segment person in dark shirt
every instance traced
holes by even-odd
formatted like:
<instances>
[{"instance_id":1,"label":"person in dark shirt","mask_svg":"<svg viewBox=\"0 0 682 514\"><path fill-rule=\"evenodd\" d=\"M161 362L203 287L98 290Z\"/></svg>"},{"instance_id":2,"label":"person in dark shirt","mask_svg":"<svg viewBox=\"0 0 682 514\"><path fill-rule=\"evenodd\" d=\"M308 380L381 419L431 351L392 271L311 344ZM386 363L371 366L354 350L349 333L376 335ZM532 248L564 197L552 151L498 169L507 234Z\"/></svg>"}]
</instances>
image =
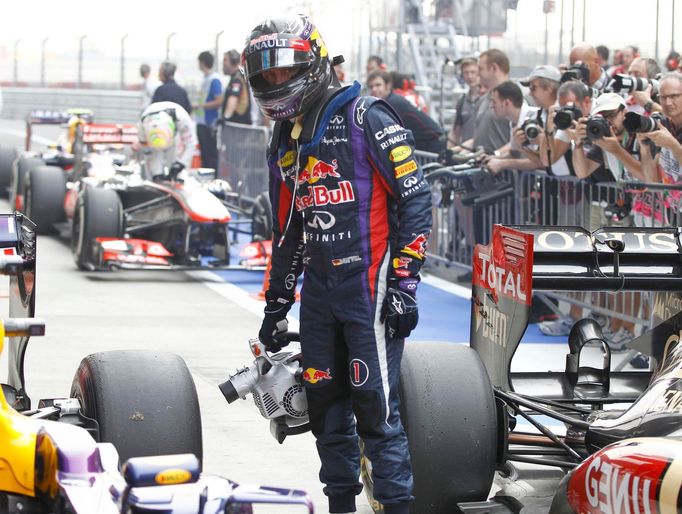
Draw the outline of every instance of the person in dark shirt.
<instances>
[{"instance_id":1,"label":"person in dark shirt","mask_svg":"<svg viewBox=\"0 0 682 514\"><path fill-rule=\"evenodd\" d=\"M174 75L177 67L174 63L166 61L160 65L159 72L159 80L163 83L155 91L152 99L152 103L164 101L173 102L181 106L186 110L189 115L192 111L191 103L186 90L175 82Z\"/></svg>"},{"instance_id":2,"label":"person in dark shirt","mask_svg":"<svg viewBox=\"0 0 682 514\"><path fill-rule=\"evenodd\" d=\"M429 116L415 107L403 97L392 92L392 83L391 76L388 72L381 70L375 70L369 74L367 83L372 96L383 99L396 111L406 128L413 133L416 149L434 153L439 153L445 149L445 138L442 128Z\"/></svg>"},{"instance_id":3,"label":"person in dark shirt","mask_svg":"<svg viewBox=\"0 0 682 514\"><path fill-rule=\"evenodd\" d=\"M242 74L239 70L240 56L239 52L234 49L224 53L223 64L223 73L231 78L226 86L222 104L221 113L222 120L225 121L250 125L252 123L251 112L251 102L249 92L244 78Z\"/></svg>"}]
</instances>

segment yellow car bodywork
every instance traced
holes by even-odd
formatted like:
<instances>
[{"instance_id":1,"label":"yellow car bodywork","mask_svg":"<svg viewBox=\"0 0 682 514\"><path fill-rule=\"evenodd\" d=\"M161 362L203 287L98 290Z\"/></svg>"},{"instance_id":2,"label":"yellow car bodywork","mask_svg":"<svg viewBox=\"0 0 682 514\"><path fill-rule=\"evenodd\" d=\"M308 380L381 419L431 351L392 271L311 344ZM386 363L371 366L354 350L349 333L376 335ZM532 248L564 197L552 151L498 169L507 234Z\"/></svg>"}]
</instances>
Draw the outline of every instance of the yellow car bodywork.
<instances>
[{"instance_id":1,"label":"yellow car bodywork","mask_svg":"<svg viewBox=\"0 0 682 514\"><path fill-rule=\"evenodd\" d=\"M4 394L0 394L0 491L19 494L31 497L35 496L35 470L36 436L41 424L35 420L25 417L16 411L7 403ZM0 355L4 347L5 335L4 323L0 319Z\"/></svg>"}]
</instances>

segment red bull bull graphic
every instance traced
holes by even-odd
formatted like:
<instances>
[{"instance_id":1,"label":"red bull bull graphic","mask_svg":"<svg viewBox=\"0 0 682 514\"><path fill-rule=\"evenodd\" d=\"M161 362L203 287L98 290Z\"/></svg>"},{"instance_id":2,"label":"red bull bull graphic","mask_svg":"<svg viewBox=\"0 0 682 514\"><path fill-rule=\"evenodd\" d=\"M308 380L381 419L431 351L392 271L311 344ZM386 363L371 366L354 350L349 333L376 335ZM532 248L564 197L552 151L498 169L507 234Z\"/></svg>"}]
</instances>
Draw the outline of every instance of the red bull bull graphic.
<instances>
[{"instance_id":1,"label":"red bull bull graphic","mask_svg":"<svg viewBox=\"0 0 682 514\"><path fill-rule=\"evenodd\" d=\"M340 181L338 189L328 189L325 185L312 186L308 188L308 194L296 197L296 209L300 211L313 206L322 207L330 204L333 205L351 202L355 200L353 189L350 181Z\"/></svg>"},{"instance_id":2,"label":"red bull bull graphic","mask_svg":"<svg viewBox=\"0 0 682 514\"><path fill-rule=\"evenodd\" d=\"M428 239L426 235L420 233L414 240L404 247L402 251L419 259L423 260L426 252Z\"/></svg>"},{"instance_id":3,"label":"red bull bull graphic","mask_svg":"<svg viewBox=\"0 0 682 514\"><path fill-rule=\"evenodd\" d=\"M335 159L330 163L319 160L313 157L309 157L306 167L301 172L299 175L298 182L300 185L306 182L312 184L322 179L329 177L340 178L340 174L336 171L338 167L337 159Z\"/></svg>"},{"instance_id":4,"label":"red bull bull graphic","mask_svg":"<svg viewBox=\"0 0 682 514\"><path fill-rule=\"evenodd\" d=\"M393 259L394 275L405 277L410 276L410 272L408 268L412 260L408 257L400 256Z\"/></svg>"},{"instance_id":5,"label":"red bull bull graphic","mask_svg":"<svg viewBox=\"0 0 682 514\"><path fill-rule=\"evenodd\" d=\"M308 368L303 372L302 379L306 382L311 384L315 384L319 381L324 380L333 380L329 368L325 371L312 368Z\"/></svg>"},{"instance_id":6,"label":"red bull bull graphic","mask_svg":"<svg viewBox=\"0 0 682 514\"><path fill-rule=\"evenodd\" d=\"M307 368L303 373L302 377L304 381L309 383L314 384L322 380L333 380L329 368L325 371L312 368Z\"/></svg>"}]
</instances>

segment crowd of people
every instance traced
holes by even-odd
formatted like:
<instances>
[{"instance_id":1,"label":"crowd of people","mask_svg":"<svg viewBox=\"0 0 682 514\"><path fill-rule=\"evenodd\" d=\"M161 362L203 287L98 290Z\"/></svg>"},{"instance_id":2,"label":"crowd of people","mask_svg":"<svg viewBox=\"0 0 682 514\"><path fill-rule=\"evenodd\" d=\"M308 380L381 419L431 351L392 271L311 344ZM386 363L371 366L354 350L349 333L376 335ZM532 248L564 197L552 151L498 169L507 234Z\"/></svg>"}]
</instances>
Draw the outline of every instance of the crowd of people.
<instances>
[{"instance_id":1,"label":"crowd of people","mask_svg":"<svg viewBox=\"0 0 682 514\"><path fill-rule=\"evenodd\" d=\"M541 221L549 224L566 223L565 214L576 209L583 211L582 224L590 230L608 226L661 226L671 221L666 213L677 212L680 195L673 191L636 198L627 194L614 198L613 184L636 181L679 185L682 181L679 161L682 157L682 79L678 58L673 53L666 61L667 71L663 74L656 60L640 55L637 47L629 46L615 53L617 61L608 63L608 48L581 43L571 49L568 63L560 68L544 64L535 67L527 78L517 81L510 79L510 60L502 50L491 49L459 62L460 74L468 89L457 103L455 120L448 133L446 144L450 152L463 153L484 149L486 156L481 163L490 173L497 174L504 170L537 170L553 177L574 176L583 185L584 196L570 203L558 196L542 202L548 214ZM599 317L612 350L621 352L635 335L635 323ZM615 303L601 298L601 306L637 318L648 314L639 294L629 293ZM549 335L566 335L575 320L582 316L582 308L575 306L565 316L540 324L540 330ZM630 362L635 367L648 367L647 357L637 354ZM373 79L383 71L368 75L368 85L374 94ZM554 197L558 190L546 188L545 195ZM548 201L553 203L553 209L547 209Z\"/></svg>"}]
</instances>

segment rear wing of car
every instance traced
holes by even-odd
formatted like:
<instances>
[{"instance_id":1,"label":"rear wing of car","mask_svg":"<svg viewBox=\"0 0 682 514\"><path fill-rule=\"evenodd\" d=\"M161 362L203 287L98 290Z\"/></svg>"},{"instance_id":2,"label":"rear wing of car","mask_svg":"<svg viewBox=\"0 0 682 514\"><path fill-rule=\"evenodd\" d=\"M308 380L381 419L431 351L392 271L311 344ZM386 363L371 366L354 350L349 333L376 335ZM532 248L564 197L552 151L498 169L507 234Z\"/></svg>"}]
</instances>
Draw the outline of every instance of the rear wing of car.
<instances>
[{"instance_id":1,"label":"rear wing of car","mask_svg":"<svg viewBox=\"0 0 682 514\"><path fill-rule=\"evenodd\" d=\"M484 362L494 386L511 391L509 375L510 363L528 324L533 290L562 291L650 291L661 292L654 301L654 310L660 315L655 325L672 326L669 322L682 310L682 301L679 294L682 289L682 255L681 232L679 228L604 228L591 232L579 227L533 226L507 226L495 225L490 245L476 245L473 258L472 297L470 342ZM661 338L660 329L651 333ZM639 338L644 341L653 336L645 336Z\"/></svg>"},{"instance_id":2,"label":"rear wing of car","mask_svg":"<svg viewBox=\"0 0 682 514\"><path fill-rule=\"evenodd\" d=\"M131 124L98 124L90 123L82 126L81 136L83 144L120 144L129 145L134 143L138 140L137 133L138 132L137 125Z\"/></svg>"},{"instance_id":3,"label":"rear wing of car","mask_svg":"<svg viewBox=\"0 0 682 514\"><path fill-rule=\"evenodd\" d=\"M26 118L26 133L25 148L28 152L30 150L32 134L32 129L34 125L63 125L74 119L80 120L84 123L91 123L93 119L93 112L88 109L69 109L64 111L58 110L47 110L37 109L31 111Z\"/></svg>"}]
</instances>

